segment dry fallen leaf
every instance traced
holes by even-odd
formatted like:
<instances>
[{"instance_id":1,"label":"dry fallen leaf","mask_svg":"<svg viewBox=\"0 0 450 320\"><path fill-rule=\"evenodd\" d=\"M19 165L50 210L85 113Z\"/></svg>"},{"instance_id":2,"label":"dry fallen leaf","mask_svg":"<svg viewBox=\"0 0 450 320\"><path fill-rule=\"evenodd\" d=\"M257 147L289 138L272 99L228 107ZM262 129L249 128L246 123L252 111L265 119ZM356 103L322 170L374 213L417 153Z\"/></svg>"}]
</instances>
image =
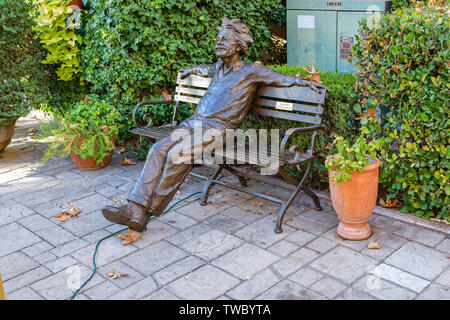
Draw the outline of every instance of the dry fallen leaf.
<instances>
[{"instance_id":1,"label":"dry fallen leaf","mask_svg":"<svg viewBox=\"0 0 450 320\"><path fill-rule=\"evenodd\" d=\"M107 278L113 277L114 276L116 272L115 273L115 269L112 269L111 272L110 271L107 275Z\"/></svg>"},{"instance_id":2,"label":"dry fallen leaf","mask_svg":"<svg viewBox=\"0 0 450 320\"><path fill-rule=\"evenodd\" d=\"M125 245L132 243L136 241L140 238L140 235L134 232L130 229L128 230L130 234L121 234L116 237L119 237L123 239L123 240L122 244Z\"/></svg>"},{"instance_id":3,"label":"dry fallen leaf","mask_svg":"<svg viewBox=\"0 0 450 320\"><path fill-rule=\"evenodd\" d=\"M374 241L370 241L369 245L368 246L369 249L380 249L381 247L378 243Z\"/></svg>"},{"instance_id":4,"label":"dry fallen leaf","mask_svg":"<svg viewBox=\"0 0 450 320\"><path fill-rule=\"evenodd\" d=\"M375 118L376 115L379 111L377 109L373 108L368 108L367 112L366 112L359 117L355 118L355 120L361 120L362 118L369 117Z\"/></svg>"},{"instance_id":5,"label":"dry fallen leaf","mask_svg":"<svg viewBox=\"0 0 450 320\"><path fill-rule=\"evenodd\" d=\"M251 206L255 206L255 202L251 202Z\"/></svg>"},{"instance_id":6,"label":"dry fallen leaf","mask_svg":"<svg viewBox=\"0 0 450 320\"><path fill-rule=\"evenodd\" d=\"M121 148L117 151L119 155L120 154L125 153L129 151L124 147L123 147Z\"/></svg>"},{"instance_id":7,"label":"dry fallen leaf","mask_svg":"<svg viewBox=\"0 0 450 320\"><path fill-rule=\"evenodd\" d=\"M247 275L246 279L249 280L252 278L250 275Z\"/></svg>"},{"instance_id":8,"label":"dry fallen leaf","mask_svg":"<svg viewBox=\"0 0 450 320\"><path fill-rule=\"evenodd\" d=\"M121 277L127 277L130 275L127 273L122 274L120 273L115 271L115 269L111 269L113 270L107 274L107 278L117 279Z\"/></svg>"},{"instance_id":9,"label":"dry fallen leaf","mask_svg":"<svg viewBox=\"0 0 450 320\"><path fill-rule=\"evenodd\" d=\"M303 69L310 75L304 78L306 80L308 80L322 84L320 72L320 70L317 70L314 65L314 60L312 60L312 65L311 69L305 68Z\"/></svg>"},{"instance_id":10,"label":"dry fallen leaf","mask_svg":"<svg viewBox=\"0 0 450 320\"><path fill-rule=\"evenodd\" d=\"M169 94L165 88L164 88L161 93L162 93L162 94L164 98L164 100L168 100L168 101L172 100L172 98L170 94Z\"/></svg>"},{"instance_id":11,"label":"dry fallen leaf","mask_svg":"<svg viewBox=\"0 0 450 320\"><path fill-rule=\"evenodd\" d=\"M55 217L57 221L59 221L63 222L68 220L77 215L81 212L81 209L76 209L70 202L66 202L69 207L69 209L66 209L62 210L60 214L59 214Z\"/></svg>"},{"instance_id":12,"label":"dry fallen leaf","mask_svg":"<svg viewBox=\"0 0 450 320\"><path fill-rule=\"evenodd\" d=\"M392 202L390 198L386 198L388 199L385 201L382 199L380 199L380 203L379 201L381 207L388 208L392 208L397 206L397 199L394 199Z\"/></svg>"},{"instance_id":13,"label":"dry fallen leaf","mask_svg":"<svg viewBox=\"0 0 450 320\"><path fill-rule=\"evenodd\" d=\"M132 162L132 161L125 157L125 158L122 159L121 164L121 165L126 166L130 165L134 165L137 163Z\"/></svg>"}]
</instances>

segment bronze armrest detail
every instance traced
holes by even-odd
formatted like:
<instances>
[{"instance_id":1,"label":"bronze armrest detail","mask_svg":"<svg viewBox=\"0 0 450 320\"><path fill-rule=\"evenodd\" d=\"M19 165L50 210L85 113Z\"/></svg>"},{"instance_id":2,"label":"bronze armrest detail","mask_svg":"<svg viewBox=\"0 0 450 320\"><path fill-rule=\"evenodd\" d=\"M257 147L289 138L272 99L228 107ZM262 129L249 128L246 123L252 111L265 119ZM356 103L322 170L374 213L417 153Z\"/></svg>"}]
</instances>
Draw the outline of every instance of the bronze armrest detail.
<instances>
[{"instance_id":1,"label":"bronze armrest detail","mask_svg":"<svg viewBox=\"0 0 450 320\"><path fill-rule=\"evenodd\" d=\"M289 161L286 157L286 145L289 139L293 136L299 133L315 132L319 130L323 130L325 127L321 125L316 125L314 126L303 127L295 128L291 128L287 130L285 135L281 143L280 150L280 157L283 162L287 164L296 164L300 162L301 155L302 155L300 147L296 145L291 146L289 149L289 154L294 155L294 159ZM311 143L311 151L312 153L315 146L315 140L317 138L313 134L313 140Z\"/></svg>"},{"instance_id":2,"label":"bronze armrest detail","mask_svg":"<svg viewBox=\"0 0 450 320\"><path fill-rule=\"evenodd\" d=\"M142 116L142 120L146 123L147 123L145 126L141 125L137 120L136 116L139 108L144 105L148 105L169 104L174 104L177 102L173 100L164 100L162 101L146 101L138 103L134 109L132 115L133 121L135 124L137 128L147 128L151 127L153 119L152 120L152 115L148 113L146 113Z\"/></svg>"}]
</instances>

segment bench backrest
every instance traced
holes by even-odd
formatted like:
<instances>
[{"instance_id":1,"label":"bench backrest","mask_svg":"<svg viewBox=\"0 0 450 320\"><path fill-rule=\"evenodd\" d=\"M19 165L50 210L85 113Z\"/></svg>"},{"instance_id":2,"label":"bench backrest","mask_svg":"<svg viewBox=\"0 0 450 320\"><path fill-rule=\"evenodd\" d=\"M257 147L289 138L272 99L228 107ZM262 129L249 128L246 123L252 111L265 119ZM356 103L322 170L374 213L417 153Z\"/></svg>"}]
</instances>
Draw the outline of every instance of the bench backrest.
<instances>
[{"instance_id":1,"label":"bench backrest","mask_svg":"<svg viewBox=\"0 0 450 320\"><path fill-rule=\"evenodd\" d=\"M320 116L323 112L323 107L326 97L326 90L323 88L319 94L306 87L293 86L291 87L261 87L256 94L253 104L249 112L257 115L301 122L310 124L319 125L322 121ZM179 72L177 80L176 94L174 100L178 102L184 102L198 104L201 98L205 93L212 79L195 75L191 75L182 80Z\"/></svg>"}]
</instances>

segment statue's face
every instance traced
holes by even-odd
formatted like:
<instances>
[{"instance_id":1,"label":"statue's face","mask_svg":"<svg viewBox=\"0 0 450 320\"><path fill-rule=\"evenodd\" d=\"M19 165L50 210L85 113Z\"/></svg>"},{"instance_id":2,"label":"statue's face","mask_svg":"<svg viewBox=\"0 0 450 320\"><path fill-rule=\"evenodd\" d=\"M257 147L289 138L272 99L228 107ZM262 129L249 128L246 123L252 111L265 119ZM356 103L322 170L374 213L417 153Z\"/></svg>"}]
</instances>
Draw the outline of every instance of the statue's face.
<instances>
[{"instance_id":1,"label":"statue's face","mask_svg":"<svg viewBox=\"0 0 450 320\"><path fill-rule=\"evenodd\" d=\"M221 30L219 33L217 37L216 48L216 53L218 57L222 59L225 58L231 57L237 54L239 54L240 50L240 48L237 42L234 38L234 32L231 30L225 28L225 29Z\"/></svg>"}]
</instances>

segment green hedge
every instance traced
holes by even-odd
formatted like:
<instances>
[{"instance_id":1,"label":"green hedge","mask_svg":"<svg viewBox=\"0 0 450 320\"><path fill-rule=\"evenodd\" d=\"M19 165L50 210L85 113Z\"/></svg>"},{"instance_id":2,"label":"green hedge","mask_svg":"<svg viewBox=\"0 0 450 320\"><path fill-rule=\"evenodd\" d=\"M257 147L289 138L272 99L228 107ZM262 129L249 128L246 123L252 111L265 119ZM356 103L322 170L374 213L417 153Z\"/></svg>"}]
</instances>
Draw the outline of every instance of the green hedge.
<instances>
[{"instance_id":1,"label":"green hedge","mask_svg":"<svg viewBox=\"0 0 450 320\"><path fill-rule=\"evenodd\" d=\"M285 12L280 0L205 0L201 1L191 0L86 0L88 20L84 24L83 46L80 59L85 81L91 93L97 94L115 105L122 114L122 137L127 139L127 132L132 126L130 112L135 104L143 97L154 99L162 98L161 91L164 87L170 92L175 85L176 71L182 68L204 63L212 63L217 60L214 50L218 27L223 17L238 18L249 25L254 35L255 41L250 51L249 60L257 60L260 54L258 49L269 47L271 34L270 22L283 22ZM153 111L157 114L156 121L165 121L171 116L167 108L154 107ZM180 115L187 115L185 108Z\"/></svg>"},{"instance_id":2,"label":"green hedge","mask_svg":"<svg viewBox=\"0 0 450 320\"><path fill-rule=\"evenodd\" d=\"M359 71L357 82L360 95L367 104L367 108L371 107L381 109L381 127L369 121L367 133L375 139L381 139L385 147L382 157L383 163L380 179L382 186L389 189L389 198L396 198L403 203L402 212L413 212L418 216L444 218L449 219L450 199L450 152L449 75L450 71L449 58L449 50L450 26L447 6L442 8L432 7L424 7L420 9L399 9L383 18L379 27L371 30L363 21L360 25L360 35L352 53L353 60L358 64Z\"/></svg>"}]
</instances>

